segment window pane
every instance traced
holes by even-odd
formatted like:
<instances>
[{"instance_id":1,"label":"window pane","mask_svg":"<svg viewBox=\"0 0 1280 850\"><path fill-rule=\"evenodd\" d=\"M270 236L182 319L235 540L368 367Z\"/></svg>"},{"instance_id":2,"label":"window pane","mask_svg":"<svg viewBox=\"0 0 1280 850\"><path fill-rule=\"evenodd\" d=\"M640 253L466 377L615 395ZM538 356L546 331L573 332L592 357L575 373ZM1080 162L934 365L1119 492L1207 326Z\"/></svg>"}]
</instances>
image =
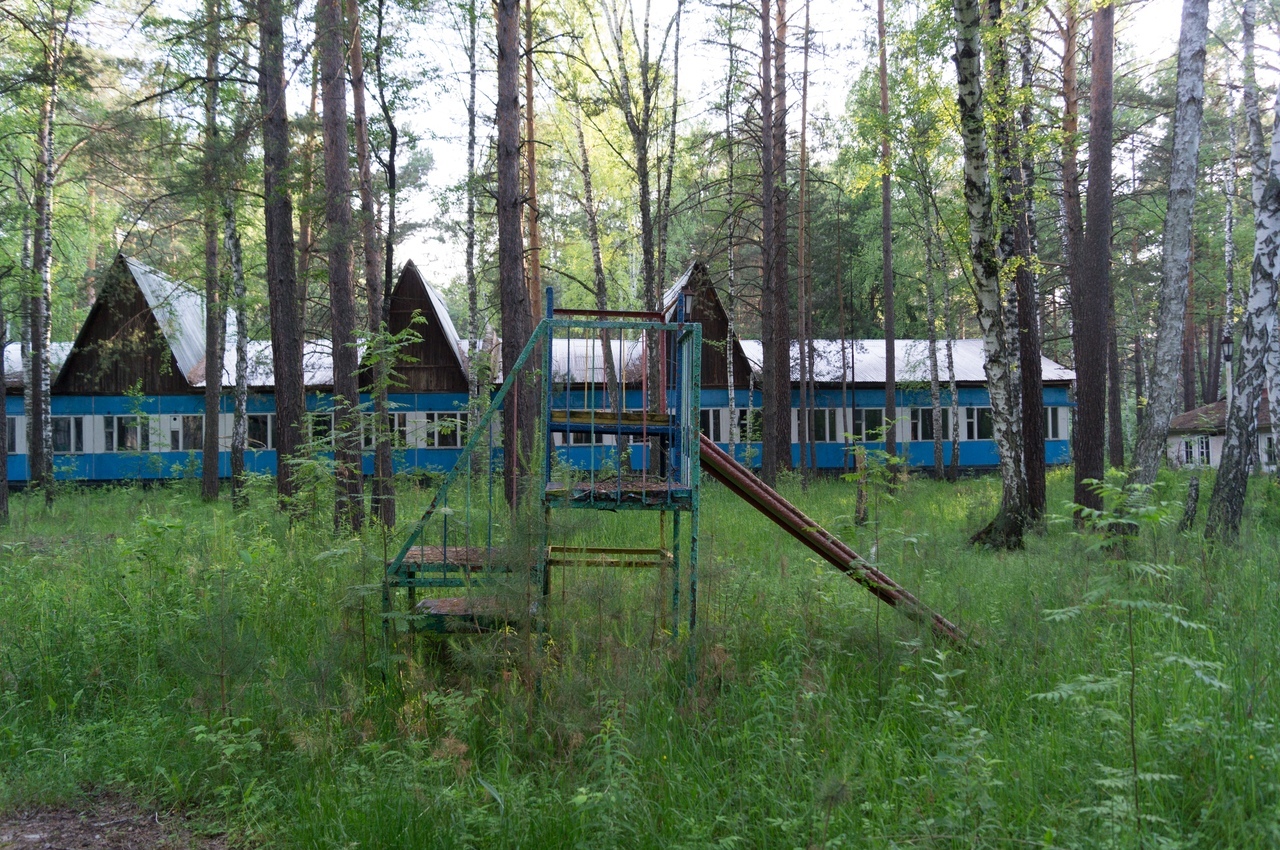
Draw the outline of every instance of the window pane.
<instances>
[{"instance_id":1,"label":"window pane","mask_svg":"<svg viewBox=\"0 0 1280 850\"><path fill-rule=\"evenodd\" d=\"M992 439L994 433L992 412L990 408L978 408L977 413L977 425L978 439Z\"/></svg>"},{"instance_id":2,"label":"window pane","mask_svg":"<svg viewBox=\"0 0 1280 850\"><path fill-rule=\"evenodd\" d=\"M437 445L441 447L455 447L459 445L458 440L458 422L455 418L443 414L439 414L437 420Z\"/></svg>"},{"instance_id":3,"label":"window pane","mask_svg":"<svg viewBox=\"0 0 1280 850\"><path fill-rule=\"evenodd\" d=\"M116 417L116 451L135 451L139 450L137 417Z\"/></svg>"},{"instance_id":4,"label":"window pane","mask_svg":"<svg viewBox=\"0 0 1280 850\"><path fill-rule=\"evenodd\" d=\"M183 450L203 450L204 415L186 415L182 417L183 445Z\"/></svg>"},{"instance_id":5,"label":"window pane","mask_svg":"<svg viewBox=\"0 0 1280 850\"><path fill-rule=\"evenodd\" d=\"M66 453L71 451L71 421L69 417L52 417L51 422L53 452L58 453Z\"/></svg>"},{"instance_id":6,"label":"window pane","mask_svg":"<svg viewBox=\"0 0 1280 850\"><path fill-rule=\"evenodd\" d=\"M247 447L251 449L263 449L268 448L269 432L267 415L258 414L247 416Z\"/></svg>"},{"instance_id":7,"label":"window pane","mask_svg":"<svg viewBox=\"0 0 1280 850\"><path fill-rule=\"evenodd\" d=\"M6 426L7 452L13 454L17 454L16 443L16 439L17 429L13 418L6 419Z\"/></svg>"},{"instance_id":8,"label":"window pane","mask_svg":"<svg viewBox=\"0 0 1280 850\"><path fill-rule=\"evenodd\" d=\"M116 451L115 430L115 417L111 416L103 416L105 439L105 450L109 452Z\"/></svg>"},{"instance_id":9,"label":"window pane","mask_svg":"<svg viewBox=\"0 0 1280 850\"><path fill-rule=\"evenodd\" d=\"M884 418L882 409L862 409L863 417L864 439L872 441L879 441L883 439Z\"/></svg>"}]
</instances>

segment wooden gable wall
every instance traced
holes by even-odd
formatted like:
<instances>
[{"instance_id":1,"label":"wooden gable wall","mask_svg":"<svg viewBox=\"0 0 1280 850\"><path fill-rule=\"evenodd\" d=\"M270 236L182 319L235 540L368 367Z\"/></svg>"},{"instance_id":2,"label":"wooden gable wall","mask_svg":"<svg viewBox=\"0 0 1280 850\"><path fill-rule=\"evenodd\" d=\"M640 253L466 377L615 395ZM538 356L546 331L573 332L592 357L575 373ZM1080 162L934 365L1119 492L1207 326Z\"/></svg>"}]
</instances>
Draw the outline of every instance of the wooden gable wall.
<instances>
[{"instance_id":1,"label":"wooden gable wall","mask_svg":"<svg viewBox=\"0 0 1280 850\"><path fill-rule=\"evenodd\" d=\"M59 394L120 395L139 389L146 395L186 394L193 391L178 365L155 317L123 258L118 255L107 276L52 390Z\"/></svg>"},{"instance_id":2,"label":"wooden gable wall","mask_svg":"<svg viewBox=\"0 0 1280 850\"><path fill-rule=\"evenodd\" d=\"M468 389L467 375L459 364L420 274L415 265L409 261L402 271L390 299L389 331L396 335L410 326L422 340L409 344L398 352L391 391L411 393L466 393ZM426 322L411 323L415 312L419 313Z\"/></svg>"},{"instance_id":3,"label":"wooden gable wall","mask_svg":"<svg viewBox=\"0 0 1280 850\"><path fill-rule=\"evenodd\" d=\"M703 388L728 389L728 354L731 346L734 359L734 377L737 388L748 388L750 380L750 366L738 345L730 344L728 316L711 281L709 272L704 264L696 263L684 291L695 296L691 315L686 315L686 321L702 323L703 342L701 358Z\"/></svg>"}]
</instances>

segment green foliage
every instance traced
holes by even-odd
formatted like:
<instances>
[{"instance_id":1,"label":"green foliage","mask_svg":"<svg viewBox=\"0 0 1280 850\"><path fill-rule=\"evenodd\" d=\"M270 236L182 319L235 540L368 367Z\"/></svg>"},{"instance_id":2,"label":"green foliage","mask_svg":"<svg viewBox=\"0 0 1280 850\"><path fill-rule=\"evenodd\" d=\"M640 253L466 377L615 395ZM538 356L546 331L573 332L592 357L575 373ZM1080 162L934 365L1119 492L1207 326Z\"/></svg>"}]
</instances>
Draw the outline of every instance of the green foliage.
<instances>
[{"instance_id":1,"label":"green foliage","mask_svg":"<svg viewBox=\"0 0 1280 850\"><path fill-rule=\"evenodd\" d=\"M669 595L651 573L556 572L546 652L532 653L518 630L428 645L390 666L380 659L376 605L361 605L382 556L381 537L335 542L326 520L290 523L265 488L243 515L200 502L193 485L70 491L47 513L39 496L17 494L0 549L0 805L70 799L105 788L192 808L216 831L285 845L683 847L728 846L1136 846L1136 783L1145 844L1264 847L1274 844L1280 759L1273 639L1280 617L1271 542L1277 530L1262 487L1230 560L1173 531L1159 497L1135 534L1074 533L1064 520L1014 554L968 547L965 532L998 496L998 481L971 478L952 484L912 478L876 500L873 525L843 529L847 541L905 585L961 623L977 641L963 652L935 645L929 633L897 616L713 484L703 494L701 610L695 685L688 689L685 647L669 644ZM784 494L828 528L855 512L852 483L787 481ZM652 545L633 525L595 514L556 527L556 539ZM1130 491L1108 484L1098 529L1114 528ZM411 515L431 496L407 482L398 495ZM1067 498L1070 470L1050 474L1050 498Z\"/></svg>"}]
</instances>

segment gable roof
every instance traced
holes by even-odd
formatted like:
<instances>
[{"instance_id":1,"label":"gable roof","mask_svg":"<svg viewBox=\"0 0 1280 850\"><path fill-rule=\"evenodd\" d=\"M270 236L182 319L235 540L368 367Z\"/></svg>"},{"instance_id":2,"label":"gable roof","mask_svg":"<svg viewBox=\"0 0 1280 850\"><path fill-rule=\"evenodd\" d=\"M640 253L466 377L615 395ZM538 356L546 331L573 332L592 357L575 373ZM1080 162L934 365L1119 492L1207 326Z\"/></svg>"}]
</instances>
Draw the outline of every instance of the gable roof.
<instances>
[{"instance_id":1,"label":"gable roof","mask_svg":"<svg viewBox=\"0 0 1280 850\"><path fill-rule=\"evenodd\" d=\"M814 380L819 383L838 383L846 379L851 383L884 384L886 372L884 339L814 340ZM929 381L928 340L896 339L895 344L895 372L898 383L920 383ZM953 340L953 356L957 383L986 383L984 342L979 339ZM1075 372L1042 356L1042 380L1046 383L1060 383L1074 380ZM754 372L762 371L763 354L761 341L744 339L741 343ZM791 343L791 381L800 381L800 345L794 339ZM944 342L939 340L937 346L940 381L950 381Z\"/></svg>"},{"instance_id":2,"label":"gable roof","mask_svg":"<svg viewBox=\"0 0 1280 850\"><path fill-rule=\"evenodd\" d=\"M1223 434L1226 430L1227 403L1225 398L1180 414L1171 420L1169 431L1170 436L1181 434ZM1257 413L1257 428L1261 431L1269 431L1273 428L1270 416L1268 393L1264 388Z\"/></svg>"},{"instance_id":3,"label":"gable roof","mask_svg":"<svg viewBox=\"0 0 1280 850\"><path fill-rule=\"evenodd\" d=\"M467 344L461 340L443 299L439 292L426 280L413 261L409 259L402 270L397 288L406 281L416 282L423 290L429 299L432 308L459 367L466 373L467 367Z\"/></svg>"},{"instance_id":4,"label":"gable roof","mask_svg":"<svg viewBox=\"0 0 1280 850\"><path fill-rule=\"evenodd\" d=\"M25 386L25 374L23 369L21 341L11 341L6 343L3 353L3 363L4 383L7 388L21 388ZM64 341L54 341L49 343L49 356L51 367L51 375L56 376L70 353L73 343Z\"/></svg>"}]
</instances>

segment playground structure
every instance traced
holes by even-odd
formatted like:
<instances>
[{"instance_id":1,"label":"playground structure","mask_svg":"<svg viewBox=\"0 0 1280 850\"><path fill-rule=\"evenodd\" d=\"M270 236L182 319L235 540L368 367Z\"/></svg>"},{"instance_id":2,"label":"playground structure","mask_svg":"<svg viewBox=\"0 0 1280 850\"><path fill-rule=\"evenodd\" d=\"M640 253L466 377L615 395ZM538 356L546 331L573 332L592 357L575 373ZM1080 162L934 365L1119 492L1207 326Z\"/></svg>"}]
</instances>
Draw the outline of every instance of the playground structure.
<instances>
[{"instance_id":1,"label":"playground structure","mask_svg":"<svg viewBox=\"0 0 1280 850\"><path fill-rule=\"evenodd\" d=\"M704 471L874 595L953 642L963 642L962 632L792 505L699 431L702 325L687 321L683 296L668 313L556 310L548 289L546 314L469 434L464 449L385 572L383 600L385 629L411 631L480 631L515 621L541 622L550 600L553 570L588 568L656 570L661 588L669 587L670 635L679 638L682 619L692 636L698 623L698 545L701 475ZM526 505L536 496L536 510L511 510L502 494L503 448L497 447L498 415L522 381L538 386L541 402L526 479L538 483L536 492L523 491ZM553 513L567 510L604 510L643 525L642 515L657 513L656 546L553 545ZM445 589L465 595L436 595Z\"/></svg>"}]
</instances>

